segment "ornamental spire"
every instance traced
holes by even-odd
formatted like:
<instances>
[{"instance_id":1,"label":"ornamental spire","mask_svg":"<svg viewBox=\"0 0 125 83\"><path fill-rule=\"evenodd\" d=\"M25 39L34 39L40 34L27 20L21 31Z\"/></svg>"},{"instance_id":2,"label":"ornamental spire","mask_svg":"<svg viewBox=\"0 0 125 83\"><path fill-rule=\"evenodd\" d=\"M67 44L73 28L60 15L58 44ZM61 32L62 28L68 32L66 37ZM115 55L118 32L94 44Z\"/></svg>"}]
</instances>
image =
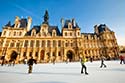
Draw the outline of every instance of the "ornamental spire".
<instances>
[{"instance_id":1,"label":"ornamental spire","mask_svg":"<svg viewBox=\"0 0 125 83\"><path fill-rule=\"evenodd\" d=\"M44 22L42 22L48 24L49 16L48 11L46 9L44 16Z\"/></svg>"}]
</instances>

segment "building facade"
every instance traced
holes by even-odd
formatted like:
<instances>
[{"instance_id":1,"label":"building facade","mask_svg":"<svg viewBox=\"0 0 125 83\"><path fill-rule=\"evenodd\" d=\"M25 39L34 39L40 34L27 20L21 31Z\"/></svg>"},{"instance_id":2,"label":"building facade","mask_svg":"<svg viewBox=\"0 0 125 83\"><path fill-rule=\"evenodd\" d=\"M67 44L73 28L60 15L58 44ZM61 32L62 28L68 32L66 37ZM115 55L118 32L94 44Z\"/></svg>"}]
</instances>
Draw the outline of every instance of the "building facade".
<instances>
[{"instance_id":1,"label":"building facade","mask_svg":"<svg viewBox=\"0 0 125 83\"><path fill-rule=\"evenodd\" d=\"M62 26L61 31L59 30L58 26L51 26L49 23L49 16L47 11L46 10L44 17L44 22L43 22L39 25L35 25L31 30L32 19L31 17L25 18L21 18L21 19L17 16L16 16L14 24L12 24L9 22L4 26L2 31L0 34L0 54L1 56L4 55L7 62L15 51L18 54L16 63L23 60L26 58L28 59L31 55L32 56L39 62L51 62L54 60L57 62L62 62L67 60L72 61L78 61L81 56L92 57L96 60L100 58L100 56L104 56L111 59L119 57L118 56L118 46L117 41L115 35L115 33L108 28L105 24L95 25L94 28L94 33L82 33L80 28L76 22L75 19L69 20L64 20L62 17L61 22Z\"/></svg>"}]
</instances>

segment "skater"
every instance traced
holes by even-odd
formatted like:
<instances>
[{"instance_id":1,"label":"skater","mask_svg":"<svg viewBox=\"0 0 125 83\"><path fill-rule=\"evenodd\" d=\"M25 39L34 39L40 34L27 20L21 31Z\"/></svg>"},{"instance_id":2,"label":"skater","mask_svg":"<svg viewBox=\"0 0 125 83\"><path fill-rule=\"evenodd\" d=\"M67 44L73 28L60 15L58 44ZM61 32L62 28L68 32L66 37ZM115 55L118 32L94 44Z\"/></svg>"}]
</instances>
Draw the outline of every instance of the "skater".
<instances>
[{"instance_id":1,"label":"skater","mask_svg":"<svg viewBox=\"0 0 125 83\"><path fill-rule=\"evenodd\" d=\"M105 57L103 56L101 56L101 64L100 68L102 68L104 66L106 69L106 65L104 63Z\"/></svg>"},{"instance_id":2,"label":"skater","mask_svg":"<svg viewBox=\"0 0 125 83\"><path fill-rule=\"evenodd\" d=\"M80 58L81 62L80 60L82 66L81 70L81 74L83 74L83 67L85 70L85 74L88 75L87 71L87 67L85 66L85 62L87 62L87 60L84 56Z\"/></svg>"},{"instance_id":3,"label":"skater","mask_svg":"<svg viewBox=\"0 0 125 83\"><path fill-rule=\"evenodd\" d=\"M28 61L27 63L29 67L28 73L32 73L32 67L34 63L37 64L35 58L34 60L32 56Z\"/></svg>"},{"instance_id":4,"label":"skater","mask_svg":"<svg viewBox=\"0 0 125 83\"><path fill-rule=\"evenodd\" d=\"M2 61L1 66L3 66L5 62L5 56L3 54L1 58Z\"/></svg>"},{"instance_id":5,"label":"skater","mask_svg":"<svg viewBox=\"0 0 125 83\"><path fill-rule=\"evenodd\" d=\"M122 62L125 64L124 58L121 54L119 58L120 58L120 64L122 64Z\"/></svg>"}]
</instances>

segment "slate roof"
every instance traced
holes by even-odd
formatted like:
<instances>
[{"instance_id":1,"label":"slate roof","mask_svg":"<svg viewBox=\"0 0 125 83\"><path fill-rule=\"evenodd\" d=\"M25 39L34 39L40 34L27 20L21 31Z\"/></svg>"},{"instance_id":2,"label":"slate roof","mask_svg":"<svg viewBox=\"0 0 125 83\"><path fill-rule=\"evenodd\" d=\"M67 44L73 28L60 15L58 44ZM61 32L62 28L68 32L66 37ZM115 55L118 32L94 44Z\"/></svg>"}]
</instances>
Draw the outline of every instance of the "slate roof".
<instances>
[{"instance_id":1,"label":"slate roof","mask_svg":"<svg viewBox=\"0 0 125 83\"><path fill-rule=\"evenodd\" d=\"M102 31L106 31L107 28L110 32L111 30L108 28L107 27L105 24L100 24L98 27L99 33L104 32Z\"/></svg>"},{"instance_id":2,"label":"slate roof","mask_svg":"<svg viewBox=\"0 0 125 83\"><path fill-rule=\"evenodd\" d=\"M3 32L0 32L0 37L2 33Z\"/></svg>"},{"instance_id":3,"label":"slate roof","mask_svg":"<svg viewBox=\"0 0 125 83\"><path fill-rule=\"evenodd\" d=\"M59 30L58 26L49 26L48 31L52 36L52 30L55 29L57 33L57 36L60 36L61 35ZM30 31L25 34L27 35L31 35L32 30L35 29L36 30L36 34L40 32L40 26L38 24L37 26L33 26L33 27Z\"/></svg>"},{"instance_id":4,"label":"slate roof","mask_svg":"<svg viewBox=\"0 0 125 83\"><path fill-rule=\"evenodd\" d=\"M49 26L48 31L52 36L52 30L55 29L58 37L59 36L61 35L59 30L58 26Z\"/></svg>"},{"instance_id":5,"label":"slate roof","mask_svg":"<svg viewBox=\"0 0 125 83\"><path fill-rule=\"evenodd\" d=\"M21 19L20 20L20 27L18 28L26 28L28 23L27 24L27 19L23 18ZM10 20L5 26L12 27L13 28L15 24L11 25L11 24Z\"/></svg>"},{"instance_id":6,"label":"slate roof","mask_svg":"<svg viewBox=\"0 0 125 83\"><path fill-rule=\"evenodd\" d=\"M74 28L78 27L79 28L78 24L76 22L74 27L73 23L71 21L72 20L65 20L64 27L64 28L68 28L68 23L71 23L72 23L72 26Z\"/></svg>"}]
</instances>

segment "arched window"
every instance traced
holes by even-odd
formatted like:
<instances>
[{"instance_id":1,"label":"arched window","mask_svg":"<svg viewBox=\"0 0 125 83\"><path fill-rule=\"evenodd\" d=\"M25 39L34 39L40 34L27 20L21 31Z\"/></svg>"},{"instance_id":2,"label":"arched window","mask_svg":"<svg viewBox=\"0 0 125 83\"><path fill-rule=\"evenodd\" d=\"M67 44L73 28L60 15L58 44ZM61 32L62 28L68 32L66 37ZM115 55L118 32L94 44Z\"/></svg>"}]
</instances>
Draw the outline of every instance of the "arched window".
<instances>
[{"instance_id":1,"label":"arched window","mask_svg":"<svg viewBox=\"0 0 125 83\"><path fill-rule=\"evenodd\" d=\"M10 47L14 47L14 42L12 41L10 45Z\"/></svg>"},{"instance_id":2,"label":"arched window","mask_svg":"<svg viewBox=\"0 0 125 83\"><path fill-rule=\"evenodd\" d=\"M71 29L72 28L72 24L70 23L68 23L68 28Z\"/></svg>"},{"instance_id":3,"label":"arched window","mask_svg":"<svg viewBox=\"0 0 125 83\"><path fill-rule=\"evenodd\" d=\"M22 34L22 32L19 32L19 36L23 35Z\"/></svg>"},{"instance_id":4,"label":"arched window","mask_svg":"<svg viewBox=\"0 0 125 83\"><path fill-rule=\"evenodd\" d=\"M3 35L6 35L6 31L4 31Z\"/></svg>"},{"instance_id":5,"label":"arched window","mask_svg":"<svg viewBox=\"0 0 125 83\"><path fill-rule=\"evenodd\" d=\"M70 32L70 36L72 36L72 32Z\"/></svg>"},{"instance_id":6,"label":"arched window","mask_svg":"<svg viewBox=\"0 0 125 83\"><path fill-rule=\"evenodd\" d=\"M14 32L14 36L16 36L16 32Z\"/></svg>"},{"instance_id":7,"label":"arched window","mask_svg":"<svg viewBox=\"0 0 125 83\"><path fill-rule=\"evenodd\" d=\"M78 32L78 36L80 36L80 32Z\"/></svg>"},{"instance_id":8,"label":"arched window","mask_svg":"<svg viewBox=\"0 0 125 83\"><path fill-rule=\"evenodd\" d=\"M35 36L36 34L36 30L34 28L32 31L32 36Z\"/></svg>"}]
</instances>

